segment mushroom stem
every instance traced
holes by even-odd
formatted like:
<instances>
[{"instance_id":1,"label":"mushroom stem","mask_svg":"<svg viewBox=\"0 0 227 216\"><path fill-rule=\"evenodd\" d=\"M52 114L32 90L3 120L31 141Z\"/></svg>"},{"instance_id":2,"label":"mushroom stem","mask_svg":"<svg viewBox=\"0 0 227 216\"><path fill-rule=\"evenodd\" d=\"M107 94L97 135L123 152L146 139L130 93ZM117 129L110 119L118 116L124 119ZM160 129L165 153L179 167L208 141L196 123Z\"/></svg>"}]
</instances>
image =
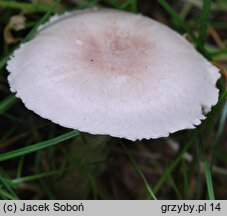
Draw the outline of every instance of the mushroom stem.
<instances>
[{"instance_id":1,"label":"mushroom stem","mask_svg":"<svg viewBox=\"0 0 227 216\"><path fill-rule=\"evenodd\" d=\"M59 197L56 198L63 199L77 199L85 195L95 182L95 176L100 173L104 169L104 164L102 161L106 160L107 153L106 150L106 145L109 139L109 136L96 136L85 133L80 134L82 135L72 140L69 146L69 149L65 151L68 167L67 171L64 174L62 178L61 178L55 183L54 188Z\"/></svg>"}]
</instances>

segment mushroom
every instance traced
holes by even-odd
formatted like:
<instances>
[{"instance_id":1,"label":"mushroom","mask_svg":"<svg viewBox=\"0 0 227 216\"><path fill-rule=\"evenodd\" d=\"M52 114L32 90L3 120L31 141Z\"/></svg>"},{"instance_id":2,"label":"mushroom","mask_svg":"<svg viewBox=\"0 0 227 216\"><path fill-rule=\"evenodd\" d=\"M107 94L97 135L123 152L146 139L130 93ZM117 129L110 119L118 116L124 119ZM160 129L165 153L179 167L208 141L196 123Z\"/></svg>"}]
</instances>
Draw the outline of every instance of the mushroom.
<instances>
[{"instance_id":1,"label":"mushroom","mask_svg":"<svg viewBox=\"0 0 227 216\"><path fill-rule=\"evenodd\" d=\"M190 129L201 123L205 116L217 102L219 92L215 85L220 75L218 69L210 63L183 37L168 27L152 19L139 14L133 14L112 9L89 9L69 13L51 18L49 22L40 27L38 32L34 39L20 46L11 57L6 66L10 74L8 78L12 93L16 91L16 96L22 99L26 107L39 115L65 127L76 129L93 134L105 134L117 137L122 137L132 140L165 137L174 132L184 129Z\"/></svg>"}]
</instances>

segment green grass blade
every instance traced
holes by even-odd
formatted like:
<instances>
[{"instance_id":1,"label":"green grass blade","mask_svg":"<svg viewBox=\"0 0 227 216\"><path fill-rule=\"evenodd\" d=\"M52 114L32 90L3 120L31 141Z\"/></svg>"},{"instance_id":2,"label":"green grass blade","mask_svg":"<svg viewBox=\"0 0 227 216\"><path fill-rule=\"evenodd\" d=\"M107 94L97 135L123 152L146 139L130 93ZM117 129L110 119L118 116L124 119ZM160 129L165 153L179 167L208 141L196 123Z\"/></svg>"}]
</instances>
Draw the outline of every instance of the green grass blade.
<instances>
[{"instance_id":1,"label":"green grass blade","mask_svg":"<svg viewBox=\"0 0 227 216\"><path fill-rule=\"evenodd\" d=\"M184 187L183 191L183 195L184 199L188 200L189 198L189 180L188 182L189 177L189 175L188 177L189 172L186 160L183 160L182 163L182 167L183 183L183 189Z\"/></svg>"},{"instance_id":2,"label":"green grass blade","mask_svg":"<svg viewBox=\"0 0 227 216\"><path fill-rule=\"evenodd\" d=\"M125 1L121 6L120 4L119 9L126 10L128 10L134 13L138 12L137 11L137 0L127 0L129 1Z\"/></svg>"},{"instance_id":3,"label":"green grass blade","mask_svg":"<svg viewBox=\"0 0 227 216\"><path fill-rule=\"evenodd\" d=\"M208 160L205 160L205 171L207 186L208 192L208 196L210 200L215 200L215 197L213 188L213 184L211 175L210 168Z\"/></svg>"},{"instance_id":4,"label":"green grass blade","mask_svg":"<svg viewBox=\"0 0 227 216\"><path fill-rule=\"evenodd\" d=\"M219 151L218 148L220 141L221 143L221 138L223 137L225 130L225 128L227 120L227 103L226 100L221 113L219 122L217 130L215 137L214 143L212 145L212 152L211 165L210 164L211 170L215 162L216 158L218 158L226 162L227 158L226 159L226 155L224 151Z\"/></svg>"},{"instance_id":5,"label":"green grass blade","mask_svg":"<svg viewBox=\"0 0 227 216\"><path fill-rule=\"evenodd\" d=\"M2 114L10 108L17 100L17 98L13 95L9 95L7 98L3 99L0 103L0 115Z\"/></svg>"},{"instance_id":6,"label":"green grass blade","mask_svg":"<svg viewBox=\"0 0 227 216\"><path fill-rule=\"evenodd\" d=\"M49 9L46 13L37 23L33 28L28 34L22 42L23 43L33 38L37 32L38 27L45 22L46 22L51 15L54 11L57 6L61 1L62 0L56 0L54 5L52 5L54 6L49 8Z\"/></svg>"},{"instance_id":7,"label":"green grass blade","mask_svg":"<svg viewBox=\"0 0 227 216\"><path fill-rule=\"evenodd\" d=\"M19 199L15 192L13 190L11 186L8 182L9 182L8 178L5 174L5 173L2 172L4 171L0 171L0 181L2 182L3 186L6 186L4 187L8 190L12 197L14 197L14 199Z\"/></svg>"},{"instance_id":8,"label":"green grass blade","mask_svg":"<svg viewBox=\"0 0 227 216\"><path fill-rule=\"evenodd\" d=\"M0 188L0 196L1 196L5 199L15 200L18 199L6 191Z\"/></svg>"},{"instance_id":9,"label":"green grass blade","mask_svg":"<svg viewBox=\"0 0 227 216\"><path fill-rule=\"evenodd\" d=\"M73 131L66 133L60 136L35 144L31 145L15 150L5 153L4 153L0 155L0 161L2 161L10 159L24 155L41 150L42 149L47 148L51 146L55 145L62 142L77 136L80 134L78 131Z\"/></svg>"},{"instance_id":10,"label":"green grass blade","mask_svg":"<svg viewBox=\"0 0 227 216\"><path fill-rule=\"evenodd\" d=\"M17 176L16 174L17 178L19 178L23 175L22 174L24 162L24 157L21 157L18 164L17 171Z\"/></svg>"},{"instance_id":11,"label":"green grass blade","mask_svg":"<svg viewBox=\"0 0 227 216\"><path fill-rule=\"evenodd\" d=\"M211 22L210 25L211 26L214 28L219 29L227 29L227 23L225 22Z\"/></svg>"},{"instance_id":12,"label":"green grass blade","mask_svg":"<svg viewBox=\"0 0 227 216\"><path fill-rule=\"evenodd\" d=\"M201 16L200 26L199 35L199 39L198 43L200 48L204 47L205 42L206 38L206 34L207 30L208 20L210 12L211 0L203 0L203 8Z\"/></svg>"},{"instance_id":13,"label":"green grass blade","mask_svg":"<svg viewBox=\"0 0 227 216\"><path fill-rule=\"evenodd\" d=\"M42 178L52 176L58 174L59 174L63 171L61 170L55 170L57 171L53 171L42 173L41 173L34 175L22 177L15 179L14 179L11 181L14 186L18 185L25 182L37 180Z\"/></svg>"},{"instance_id":14,"label":"green grass blade","mask_svg":"<svg viewBox=\"0 0 227 216\"><path fill-rule=\"evenodd\" d=\"M123 148L125 152L128 156L135 168L138 173L143 181L149 194L150 198L155 199L153 200L157 200L157 199L154 192L153 191L151 187L145 177L141 169L134 159L133 158L130 153L127 149L125 145L122 143L121 143Z\"/></svg>"},{"instance_id":15,"label":"green grass blade","mask_svg":"<svg viewBox=\"0 0 227 216\"><path fill-rule=\"evenodd\" d=\"M218 127L216 135L215 142L214 146L215 146L220 142L221 138L224 133L225 125L226 127L227 117L227 103L226 101L222 111Z\"/></svg>"},{"instance_id":16,"label":"green grass blade","mask_svg":"<svg viewBox=\"0 0 227 216\"><path fill-rule=\"evenodd\" d=\"M121 7L121 3L120 5L114 0L107 0L106 2L112 7L118 9L122 8Z\"/></svg>"},{"instance_id":17,"label":"green grass blade","mask_svg":"<svg viewBox=\"0 0 227 216\"><path fill-rule=\"evenodd\" d=\"M211 4L211 10L214 11L227 11L227 7L226 0L221 1L223 0L219 1L213 1ZM191 4L195 7L196 7L200 9L203 7L203 2L200 0L184 0L182 1L187 2Z\"/></svg>"},{"instance_id":18,"label":"green grass blade","mask_svg":"<svg viewBox=\"0 0 227 216\"><path fill-rule=\"evenodd\" d=\"M192 138L182 149L179 153L175 160L171 163L169 167L167 168L162 176L155 186L154 189L154 193L156 194L159 190L161 187L169 177L171 173L176 167L180 162L182 159L184 154L188 149L194 140L197 134L197 131L195 131L195 132L192 137Z\"/></svg>"},{"instance_id":19,"label":"green grass blade","mask_svg":"<svg viewBox=\"0 0 227 216\"><path fill-rule=\"evenodd\" d=\"M197 184L196 199L199 200L201 196L202 186L202 182L201 169L200 156L201 152L200 147L200 142L197 141L195 144L195 148L196 152L195 157L197 172L196 170L197 180Z\"/></svg>"},{"instance_id":20,"label":"green grass blade","mask_svg":"<svg viewBox=\"0 0 227 216\"><path fill-rule=\"evenodd\" d=\"M165 0L158 0L158 3L173 17L178 23L190 36L193 42L197 44L198 39L197 39L192 30L180 17L172 8Z\"/></svg>"},{"instance_id":21,"label":"green grass blade","mask_svg":"<svg viewBox=\"0 0 227 216\"><path fill-rule=\"evenodd\" d=\"M108 0L107 2L111 7L116 8L122 10L128 10L135 13L136 11L137 13L137 4L138 6L137 0L130 0L119 2L114 1L116 0Z\"/></svg>"},{"instance_id":22,"label":"green grass blade","mask_svg":"<svg viewBox=\"0 0 227 216\"><path fill-rule=\"evenodd\" d=\"M5 195L4 193L5 191L0 188L0 200L7 200L8 199Z\"/></svg>"},{"instance_id":23,"label":"green grass blade","mask_svg":"<svg viewBox=\"0 0 227 216\"><path fill-rule=\"evenodd\" d=\"M4 1L0 0L0 8L5 8L9 9L9 8L13 9L17 9L30 12L48 12L49 10L49 5L38 3L27 3L23 2L9 1ZM54 8L56 9L52 12L60 12L63 11L58 8Z\"/></svg>"},{"instance_id":24,"label":"green grass blade","mask_svg":"<svg viewBox=\"0 0 227 216\"><path fill-rule=\"evenodd\" d=\"M0 61L0 72L1 74L1 69L4 67L8 60L11 55L11 52L9 55L2 57L2 59Z\"/></svg>"},{"instance_id":25,"label":"green grass blade","mask_svg":"<svg viewBox=\"0 0 227 216\"><path fill-rule=\"evenodd\" d=\"M49 18L56 7L61 1L62 0L56 0L55 5L54 3L53 7L50 7L47 12L37 23L28 34L22 41L22 43L23 43L33 38L35 35L39 26L43 23ZM0 61L0 73L3 71L1 70L5 65L14 51L15 50L19 47L17 46L14 50L7 55L3 57L2 58Z\"/></svg>"},{"instance_id":26,"label":"green grass blade","mask_svg":"<svg viewBox=\"0 0 227 216\"><path fill-rule=\"evenodd\" d=\"M179 189L178 188L176 182L175 182L173 177L171 175L168 177L170 184L174 190L176 195L179 200L182 200L182 196Z\"/></svg>"},{"instance_id":27,"label":"green grass blade","mask_svg":"<svg viewBox=\"0 0 227 216\"><path fill-rule=\"evenodd\" d=\"M87 1L78 2L78 7L76 8L81 9L85 9L93 7L96 7L99 1L100 0L91 0L87 2Z\"/></svg>"},{"instance_id":28,"label":"green grass blade","mask_svg":"<svg viewBox=\"0 0 227 216\"><path fill-rule=\"evenodd\" d=\"M225 60L227 57L227 49L222 49L224 50L220 50L209 53L212 58L213 58L221 56L225 56Z\"/></svg>"},{"instance_id":29,"label":"green grass blade","mask_svg":"<svg viewBox=\"0 0 227 216\"><path fill-rule=\"evenodd\" d=\"M135 13L138 11L137 4L138 6L138 4L137 0L132 0L130 1L131 3L131 11Z\"/></svg>"}]
</instances>

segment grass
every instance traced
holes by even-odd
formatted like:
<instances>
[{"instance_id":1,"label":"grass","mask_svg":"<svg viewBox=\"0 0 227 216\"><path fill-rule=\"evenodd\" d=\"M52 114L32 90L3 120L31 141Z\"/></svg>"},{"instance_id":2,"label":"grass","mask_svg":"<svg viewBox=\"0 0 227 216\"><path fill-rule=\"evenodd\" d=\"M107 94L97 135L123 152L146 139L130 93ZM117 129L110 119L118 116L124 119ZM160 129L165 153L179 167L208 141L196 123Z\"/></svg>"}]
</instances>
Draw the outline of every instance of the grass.
<instances>
[{"instance_id":1,"label":"grass","mask_svg":"<svg viewBox=\"0 0 227 216\"><path fill-rule=\"evenodd\" d=\"M172 162L165 170L163 175L162 176L156 184L156 187L155 185L154 189L155 194L159 191L170 175L176 167L181 161L183 158L184 153L185 153L190 146L194 140L196 135L196 132L195 135L193 135L189 141L184 145L183 149L179 152L177 157Z\"/></svg>"},{"instance_id":2,"label":"grass","mask_svg":"<svg viewBox=\"0 0 227 216\"><path fill-rule=\"evenodd\" d=\"M205 163L205 169L206 179L208 192L208 196L210 200L215 200L215 197L214 192L212 179L211 174L210 168L208 160L206 160Z\"/></svg>"},{"instance_id":3,"label":"grass","mask_svg":"<svg viewBox=\"0 0 227 216\"><path fill-rule=\"evenodd\" d=\"M153 190L149 184L141 169L137 163L133 158L129 151L128 150L123 143L122 146L124 150L128 156L134 166L136 170L140 176L149 194L149 198L156 200L157 200L157 199L153 191Z\"/></svg>"},{"instance_id":4,"label":"grass","mask_svg":"<svg viewBox=\"0 0 227 216\"><path fill-rule=\"evenodd\" d=\"M14 95L10 95L4 99L0 102L0 115L7 111L7 109L9 109L12 105L13 107L13 105L17 100L17 99Z\"/></svg>"},{"instance_id":5,"label":"grass","mask_svg":"<svg viewBox=\"0 0 227 216\"><path fill-rule=\"evenodd\" d=\"M211 4L211 0L204 0L202 13L201 18L199 32L199 39L198 43L200 47L204 47L205 42L206 40L207 30L207 26L209 18L210 8Z\"/></svg>"},{"instance_id":6,"label":"grass","mask_svg":"<svg viewBox=\"0 0 227 216\"><path fill-rule=\"evenodd\" d=\"M197 46L200 51L204 56L210 60L211 60L210 56L209 56L204 48L205 43L206 39L207 31L207 26L209 18L210 9L211 5L211 0L204 0L202 12L201 17L199 29L199 34Z\"/></svg>"},{"instance_id":7,"label":"grass","mask_svg":"<svg viewBox=\"0 0 227 216\"><path fill-rule=\"evenodd\" d=\"M185 32L189 34L193 42L196 44L198 43L198 39L195 35L191 28L192 27L189 27L187 23L183 21L177 13L167 2L168 1L162 0L158 0L159 4L170 14L172 19L175 20L175 21L179 27L183 28L185 31Z\"/></svg>"},{"instance_id":8,"label":"grass","mask_svg":"<svg viewBox=\"0 0 227 216\"><path fill-rule=\"evenodd\" d=\"M33 13L31 12L49 12L49 7L47 7L47 5L39 3L29 3L13 1L0 1L0 7L10 9L10 8L13 9L25 10L25 11ZM52 12L58 13L63 11L64 10L55 8Z\"/></svg>"},{"instance_id":9,"label":"grass","mask_svg":"<svg viewBox=\"0 0 227 216\"><path fill-rule=\"evenodd\" d=\"M25 147L16 150L10 151L0 155L0 161L2 161L10 159L17 157L27 155L25 154L33 153L33 152L41 150L65 141L79 135L80 133L77 131L73 131L66 133L62 135L49 140L48 140Z\"/></svg>"},{"instance_id":10,"label":"grass","mask_svg":"<svg viewBox=\"0 0 227 216\"><path fill-rule=\"evenodd\" d=\"M202 124L194 130L180 132L172 135L166 139L144 141L132 143L126 140L110 139L105 147L101 148L99 144L105 142L103 138L96 139L92 136L82 134L77 131L69 131L37 116L26 109L22 104L9 90L5 65L13 51L22 43L31 40L35 35L39 26L47 20L54 13L68 10L86 8L97 6L111 7L136 13L145 12L154 18L163 20L170 26L182 34L186 33L193 44L206 58L216 63L226 71L227 59L227 35L225 31L227 27L227 23L220 14L227 9L227 4L225 0L221 0L214 2L207 0L202 1L184 0L182 6L165 0L147 1L128 0L124 1L112 0L78 0L76 5L69 1L53 1L47 6L45 2L41 3L32 3L32 1L8 1L0 0L1 15L0 20L1 26L7 26L10 18L14 15L22 13L32 25L27 25L23 31L19 32L19 36L14 32L19 39L19 43L9 44L1 37L2 44L0 64L0 199L46 199L67 198L72 198L113 199L220 199L226 198L227 162L226 129L227 107L226 98L227 94L226 87L226 78L224 74L218 84L220 91L219 101ZM175 140L178 145L178 149L173 151L172 147L168 144L170 139ZM216 37L211 36L210 30L215 33ZM55 187L62 188L61 193ZM189 161L188 155L192 156Z\"/></svg>"}]
</instances>

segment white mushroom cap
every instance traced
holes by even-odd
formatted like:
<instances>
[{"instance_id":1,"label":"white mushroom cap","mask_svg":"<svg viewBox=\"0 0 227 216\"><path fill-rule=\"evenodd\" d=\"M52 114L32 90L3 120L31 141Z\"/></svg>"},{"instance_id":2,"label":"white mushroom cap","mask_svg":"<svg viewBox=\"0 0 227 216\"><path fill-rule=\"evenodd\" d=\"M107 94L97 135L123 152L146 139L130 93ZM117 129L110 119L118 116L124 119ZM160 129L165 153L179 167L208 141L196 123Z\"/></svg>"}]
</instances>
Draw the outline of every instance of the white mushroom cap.
<instances>
[{"instance_id":1,"label":"white mushroom cap","mask_svg":"<svg viewBox=\"0 0 227 216\"><path fill-rule=\"evenodd\" d=\"M50 22L41 27L36 37L23 45L14 53L8 63L7 68L10 73L9 80L11 91L16 92L17 97L21 98L27 108L48 119L63 126L76 129L94 134L107 134L118 137L123 137L131 140L163 137L179 130L193 128L200 123L204 116L218 100L218 90L215 85L220 75L217 68L212 65L200 54L194 48L190 43L177 33L160 23L144 16L110 9L102 9L98 10L86 10L53 17Z\"/></svg>"}]
</instances>

